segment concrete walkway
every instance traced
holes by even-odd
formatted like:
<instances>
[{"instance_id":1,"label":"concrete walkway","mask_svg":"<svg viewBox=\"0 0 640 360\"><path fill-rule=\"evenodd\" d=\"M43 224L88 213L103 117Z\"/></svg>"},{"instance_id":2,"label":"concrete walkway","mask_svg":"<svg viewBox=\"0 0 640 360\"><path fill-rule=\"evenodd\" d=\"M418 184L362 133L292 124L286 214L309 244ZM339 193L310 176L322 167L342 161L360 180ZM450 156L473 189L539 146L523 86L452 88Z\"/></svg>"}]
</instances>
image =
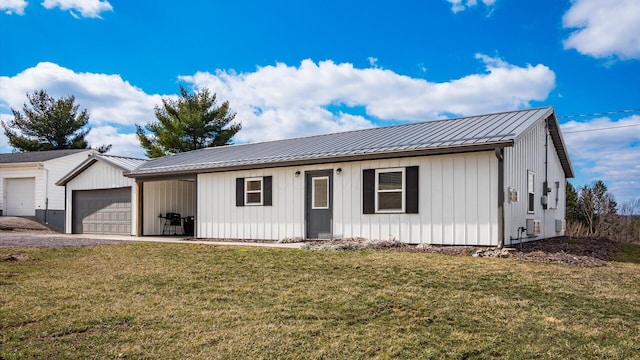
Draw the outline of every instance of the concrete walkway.
<instances>
[{"instance_id":1,"label":"concrete walkway","mask_svg":"<svg viewBox=\"0 0 640 360\"><path fill-rule=\"evenodd\" d=\"M99 240L148 242L163 243L198 244L225 246L243 246L260 247L277 248L300 249L304 243L288 243L266 242L220 241L211 241L201 240L179 236L145 236L141 237L121 235L91 234L51 234L53 233L44 234L30 233L31 236L55 238L80 239L94 239Z\"/></svg>"}]
</instances>

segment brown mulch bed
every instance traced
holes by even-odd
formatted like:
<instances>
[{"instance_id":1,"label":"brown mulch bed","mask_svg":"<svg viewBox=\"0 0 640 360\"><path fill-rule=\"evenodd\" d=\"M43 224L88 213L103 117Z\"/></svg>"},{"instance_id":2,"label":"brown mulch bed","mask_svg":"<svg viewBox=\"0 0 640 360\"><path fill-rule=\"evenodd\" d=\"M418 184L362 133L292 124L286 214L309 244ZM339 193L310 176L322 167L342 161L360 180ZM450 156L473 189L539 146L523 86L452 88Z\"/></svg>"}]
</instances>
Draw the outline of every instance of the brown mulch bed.
<instances>
[{"instance_id":1,"label":"brown mulch bed","mask_svg":"<svg viewBox=\"0 0 640 360\"><path fill-rule=\"evenodd\" d=\"M562 237L529 242L501 249L489 247L421 245L416 246L406 244L396 241L372 241L360 238L347 239L307 244L304 248L316 250L350 251L359 250L380 250L410 252L423 252L459 256L511 258L527 261L533 261L559 263L581 266L600 266L605 265L612 260L617 248L617 243L607 239L573 238L566 238Z\"/></svg>"}]
</instances>

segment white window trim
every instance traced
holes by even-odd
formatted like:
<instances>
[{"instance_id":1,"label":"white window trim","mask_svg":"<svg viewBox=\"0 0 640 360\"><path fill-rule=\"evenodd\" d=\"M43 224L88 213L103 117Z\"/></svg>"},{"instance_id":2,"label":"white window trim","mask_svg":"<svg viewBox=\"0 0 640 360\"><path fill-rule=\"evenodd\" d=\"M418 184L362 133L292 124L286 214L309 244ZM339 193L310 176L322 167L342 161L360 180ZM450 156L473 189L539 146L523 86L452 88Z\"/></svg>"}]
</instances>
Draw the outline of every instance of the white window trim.
<instances>
[{"instance_id":1,"label":"white window trim","mask_svg":"<svg viewBox=\"0 0 640 360\"><path fill-rule=\"evenodd\" d=\"M405 167L401 168L376 169L375 174L375 213L404 213L406 209L406 194L405 196L406 188L406 180ZM401 172L401 205L401 209L393 210L379 210L379 193L390 192L398 192L398 190L379 190L379 174L384 173L388 173L391 172Z\"/></svg>"},{"instance_id":2,"label":"white window trim","mask_svg":"<svg viewBox=\"0 0 640 360\"><path fill-rule=\"evenodd\" d=\"M527 213L530 214L534 214L535 212L535 172L531 170L527 170L527 206ZM529 207L530 195L533 194L533 201L532 199L533 206L533 210L529 210ZM530 184L529 179L532 175L533 178L531 182ZM531 188L528 186L531 185Z\"/></svg>"},{"instance_id":3,"label":"white window trim","mask_svg":"<svg viewBox=\"0 0 640 360\"><path fill-rule=\"evenodd\" d=\"M327 176L321 176L319 177L312 177L312 195L311 193L312 199L312 209L329 209L329 177ZM327 206L323 207L321 207L315 206L315 184L316 180L326 180L327 182L327 187L326 196Z\"/></svg>"},{"instance_id":4,"label":"white window trim","mask_svg":"<svg viewBox=\"0 0 640 360\"><path fill-rule=\"evenodd\" d=\"M263 205L264 195L264 187L263 178L261 177L256 177L252 178L245 178L244 190L245 192L244 196L245 198L245 205L248 206L259 206ZM253 181L259 181L260 183L260 190L248 190L248 183ZM249 194L253 194L251 193L259 193L260 195L260 199L259 203L255 202L249 202Z\"/></svg>"}]
</instances>

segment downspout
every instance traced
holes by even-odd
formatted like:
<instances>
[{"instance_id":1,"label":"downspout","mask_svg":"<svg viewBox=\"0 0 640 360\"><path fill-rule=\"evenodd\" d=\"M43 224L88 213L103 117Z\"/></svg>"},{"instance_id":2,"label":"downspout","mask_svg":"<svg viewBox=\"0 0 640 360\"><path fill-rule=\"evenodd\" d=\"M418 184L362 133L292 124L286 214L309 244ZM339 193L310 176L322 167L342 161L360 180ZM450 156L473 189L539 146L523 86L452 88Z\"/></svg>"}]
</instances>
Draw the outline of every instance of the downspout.
<instances>
[{"instance_id":1,"label":"downspout","mask_svg":"<svg viewBox=\"0 0 640 360\"><path fill-rule=\"evenodd\" d=\"M46 177L45 182L45 210L44 223L47 224L48 224L48 200L49 176L49 172L47 168L45 168Z\"/></svg>"},{"instance_id":2,"label":"downspout","mask_svg":"<svg viewBox=\"0 0 640 360\"><path fill-rule=\"evenodd\" d=\"M504 151L502 147L496 147L495 150L495 154L498 160L498 226L498 248L502 248L504 245L505 223L504 220L504 198L505 200L504 191Z\"/></svg>"},{"instance_id":3,"label":"downspout","mask_svg":"<svg viewBox=\"0 0 640 360\"><path fill-rule=\"evenodd\" d=\"M549 117L545 121L545 163L544 161L545 167L545 176L543 192L544 199L542 203L544 211L548 208L548 201L549 203L548 195L549 191L548 174L548 149L549 127Z\"/></svg>"}]
</instances>

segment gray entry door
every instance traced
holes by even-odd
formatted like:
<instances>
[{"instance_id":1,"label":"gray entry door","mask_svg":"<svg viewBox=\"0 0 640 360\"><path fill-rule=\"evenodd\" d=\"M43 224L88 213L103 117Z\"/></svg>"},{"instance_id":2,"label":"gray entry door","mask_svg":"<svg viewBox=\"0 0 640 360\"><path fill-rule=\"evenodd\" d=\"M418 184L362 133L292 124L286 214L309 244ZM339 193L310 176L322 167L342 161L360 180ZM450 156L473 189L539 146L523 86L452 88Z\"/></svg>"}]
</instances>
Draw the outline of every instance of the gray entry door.
<instances>
[{"instance_id":1,"label":"gray entry door","mask_svg":"<svg viewBox=\"0 0 640 360\"><path fill-rule=\"evenodd\" d=\"M306 238L311 239L332 239L332 213L333 207L332 194L333 190L332 185L332 178L333 170L319 170L317 171L309 171L305 173L305 198Z\"/></svg>"},{"instance_id":2,"label":"gray entry door","mask_svg":"<svg viewBox=\"0 0 640 360\"><path fill-rule=\"evenodd\" d=\"M93 190L75 190L72 194L72 233L111 234L131 235L131 187L124 188Z\"/></svg>"}]
</instances>

